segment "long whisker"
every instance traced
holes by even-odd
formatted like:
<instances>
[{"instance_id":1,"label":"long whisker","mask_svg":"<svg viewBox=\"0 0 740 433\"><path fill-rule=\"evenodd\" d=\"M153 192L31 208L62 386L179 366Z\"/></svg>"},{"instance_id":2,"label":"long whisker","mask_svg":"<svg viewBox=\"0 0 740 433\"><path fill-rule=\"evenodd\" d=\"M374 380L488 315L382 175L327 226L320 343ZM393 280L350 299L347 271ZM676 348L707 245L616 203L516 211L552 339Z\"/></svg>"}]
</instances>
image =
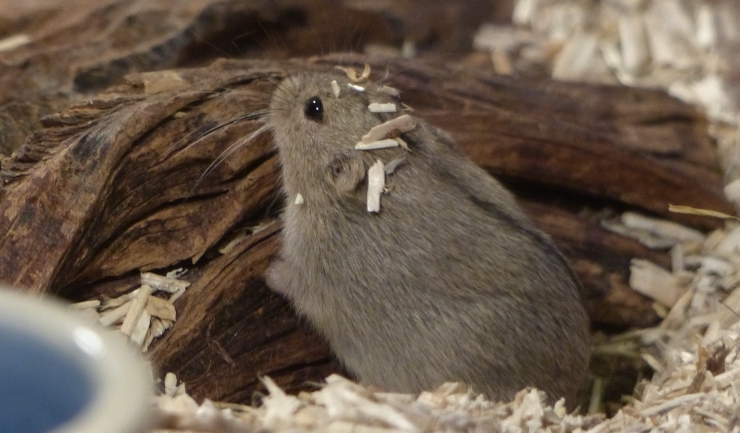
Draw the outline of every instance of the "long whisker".
<instances>
[{"instance_id":1,"label":"long whisker","mask_svg":"<svg viewBox=\"0 0 740 433\"><path fill-rule=\"evenodd\" d=\"M265 132L269 130L270 126L267 124L263 124L262 126L245 137L237 141L231 145L214 160L206 169L196 182L189 195L192 196L195 191L205 178L224 161L235 152L243 146L249 143Z\"/></svg>"},{"instance_id":2,"label":"long whisker","mask_svg":"<svg viewBox=\"0 0 740 433\"><path fill-rule=\"evenodd\" d=\"M265 116L269 113L269 109L264 109L252 112L218 125L211 128L204 132L199 138L192 142L182 149L175 154L176 156L187 150L191 147L198 143L210 134L221 129L225 127L241 121L248 120L252 120L259 119Z\"/></svg>"}]
</instances>

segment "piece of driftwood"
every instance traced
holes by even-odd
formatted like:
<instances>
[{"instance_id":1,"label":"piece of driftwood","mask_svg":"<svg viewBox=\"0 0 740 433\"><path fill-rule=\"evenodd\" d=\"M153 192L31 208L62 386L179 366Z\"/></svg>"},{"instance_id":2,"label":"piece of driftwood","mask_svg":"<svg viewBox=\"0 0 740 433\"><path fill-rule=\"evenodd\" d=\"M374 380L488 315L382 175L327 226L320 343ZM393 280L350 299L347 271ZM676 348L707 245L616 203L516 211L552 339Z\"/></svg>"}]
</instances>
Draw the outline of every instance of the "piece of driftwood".
<instances>
[{"instance_id":1,"label":"piece of driftwood","mask_svg":"<svg viewBox=\"0 0 740 433\"><path fill-rule=\"evenodd\" d=\"M22 143L29 132L40 127L39 116L55 112L70 103L102 90L129 73L181 67L203 66L220 57L245 58L283 58L352 50L359 51L371 46L380 46L399 51L405 41L422 51L447 52L470 51L474 33L484 21L509 16L513 1L455 0L431 3L420 0L387 1L329 0L72 0L60 2L44 0L0 1L0 153L8 154Z\"/></svg>"},{"instance_id":2,"label":"piece of driftwood","mask_svg":"<svg viewBox=\"0 0 740 433\"><path fill-rule=\"evenodd\" d=\"M650 301L628 288L629 260L637 256L668 266L668 256L600 228L598 218L582 214L583 207L643 209L697 227L711 227L713 220L666 213L668 202L731 212L722 196L720 179L711 166L712 149L702 129L704 120L687 106L657 91L516 80L466 70L454 65L357 56L332 56L302 61L223 61L206 68L133 74L104 93L43 119L45 128L33 133L17 155L2 162L0 205L0 280L35 293L54 293L73 300L113 296L132 289L140 271L189 268L185 278L194 283L176 304L179 321L150 349L152 360L161 371L175 371L194 396L246 402L257 387L257 375L268 374L290 391L337 370L325 345L297 319L286 302L263 285L263 274L278 246L279 170L269 133L232 148L257 128L274 86L286 74L307 70L333 70L336 64L371 64L378 78L386 76L419 115L445 128L478 163L497 174L519 193L526 210L560 245L583 281L590 314L596 324L623 327L648 325L658 320ZM241 242L223 255L216 249L241 236ZM216 167L211 164L229 148L235 151ZM653 139L644 143L625 131L633 130Z\"/></svg>"}]
</instances>

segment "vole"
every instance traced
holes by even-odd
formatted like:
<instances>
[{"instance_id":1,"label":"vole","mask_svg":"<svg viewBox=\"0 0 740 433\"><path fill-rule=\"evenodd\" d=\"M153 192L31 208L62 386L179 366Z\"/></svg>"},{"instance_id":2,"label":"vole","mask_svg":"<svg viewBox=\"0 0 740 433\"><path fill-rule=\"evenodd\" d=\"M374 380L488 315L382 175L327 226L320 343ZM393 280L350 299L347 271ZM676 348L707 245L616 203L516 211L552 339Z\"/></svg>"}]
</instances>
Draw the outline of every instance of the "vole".
<instances>
[{"instance_id":1,"label":"vole","mask_svg":"<svg viewBox=\"0 0 740 433\"><path fill-rule=\"evenodd\" d=\"M392 391L417 392L450 381L462 381L491 398L508 400L528 385L545 390L552 401L563 396L572 400L586 372L589 353L589 325L575 276L549 237L540 231L520 209L511 193L463 153L448 134L411 115L416 128L398 135L407 146L373 150L358 150L354 147L372 127L402 114L403 105L387 87L368 81L355 86L341 73L324 72L289 75L274 91L267 116L282 166L282 186L288 202L283 212L282 248L266 274L269 287L290 299L295 307L328 341L335 355L360 381ZM378 160L397 166L387 176L379 212L367 211L368 168ZM396 104L396 113L373 113L367 108L372 102Z\"/></svg>"}]
</instances>

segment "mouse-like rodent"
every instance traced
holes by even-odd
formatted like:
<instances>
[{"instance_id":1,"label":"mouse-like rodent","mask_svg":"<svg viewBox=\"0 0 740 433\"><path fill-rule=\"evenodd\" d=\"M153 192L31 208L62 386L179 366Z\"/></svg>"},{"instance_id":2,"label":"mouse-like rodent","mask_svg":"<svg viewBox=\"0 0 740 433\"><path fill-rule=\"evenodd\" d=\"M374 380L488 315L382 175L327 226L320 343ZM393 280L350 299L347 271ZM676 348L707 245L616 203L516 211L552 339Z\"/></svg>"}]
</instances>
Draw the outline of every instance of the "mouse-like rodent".
<instances>
[{"instance_id":1,"label":"mouse-like rodent","mask_svg":"<svg viewBox=\"0 0 740 433\"><path fill-rule=\"evenodd\" d=\"M403 114L401 102L378 84L366 80L363 91L349 89L350 80L339 72L293 74L278 85L272 97L267 122L277 145L287 203L283 215L282 249L267 273L268 286L289 298L299 312L327 339L335 355L360 381L392 391L415 392L436 387L446 381L462 381L493 399L509 399L526 386L535 386L547 392L551 401L564 396L571 403L585 375L589 354L589 325L575 276L553 242L526 217L509 191L461 152L450 136L414 116L415 128L399 135L408 146L373 150L356 150L355 145L372 127ZM400 163L387 177L379 212L367 212L368 168L377 161ZM367 108L371 102L396 104L397 113L372 113Z\"/></svg>"}]
</instances>

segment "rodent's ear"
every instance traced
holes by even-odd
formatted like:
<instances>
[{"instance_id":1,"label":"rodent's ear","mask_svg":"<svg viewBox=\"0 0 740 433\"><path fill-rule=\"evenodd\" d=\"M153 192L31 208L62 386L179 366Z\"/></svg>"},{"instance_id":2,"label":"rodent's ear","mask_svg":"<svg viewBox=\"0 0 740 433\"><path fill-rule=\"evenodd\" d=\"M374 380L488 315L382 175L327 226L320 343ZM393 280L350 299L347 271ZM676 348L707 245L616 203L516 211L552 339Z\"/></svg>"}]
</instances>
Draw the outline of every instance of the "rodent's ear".
<instances>
[{"instance_id":1,"label":"rodent's ear","mask_svg":"<svg viewBox=\"0 0 740 433\"><path fill-rule=\"evenodd\" d=\"M327 178L330 184L333 185L340 196L354 192L365 177L366 169L364 164L361 158L354 157L344 154L337 154L332 159L327 168Z\"/></svg>"},{"instance_id":2,"label":"rodent's ear","mask_svg":"<svg viewBox=\"0 0 740 433\"><path fill-rule=\"evenodd\" d=\"M319 122L323 120L323 102L319 96L313 96L308 99L304 104L304 114L308 119Z\"/></svg>"}]
</instances>

